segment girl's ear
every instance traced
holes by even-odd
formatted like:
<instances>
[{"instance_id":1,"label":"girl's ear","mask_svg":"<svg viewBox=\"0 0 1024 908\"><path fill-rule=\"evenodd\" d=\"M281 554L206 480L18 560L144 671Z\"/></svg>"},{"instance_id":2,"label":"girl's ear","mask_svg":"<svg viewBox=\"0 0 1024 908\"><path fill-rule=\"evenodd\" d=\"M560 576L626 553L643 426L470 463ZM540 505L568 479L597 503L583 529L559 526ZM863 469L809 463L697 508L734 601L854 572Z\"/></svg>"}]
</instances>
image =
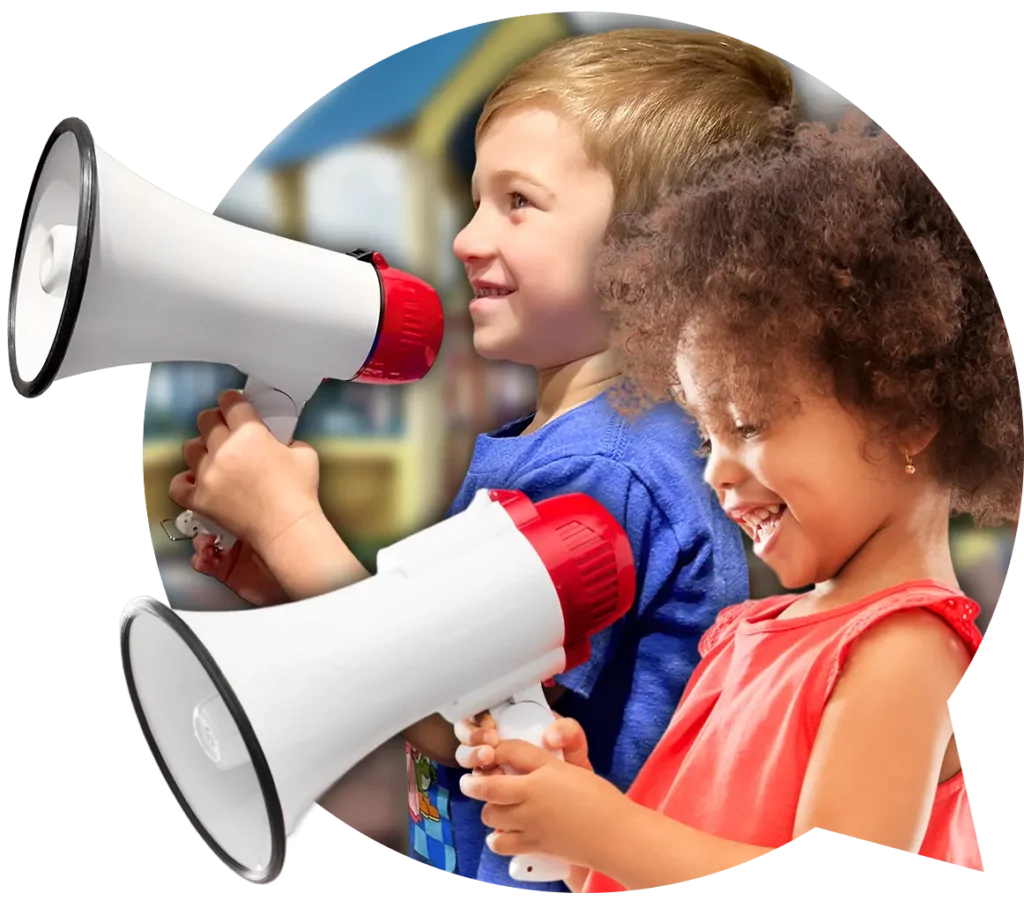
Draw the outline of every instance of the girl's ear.
<instances>
[{"instance_id":1,"label":"girl's ear","mask_svg":"<svg viewBox=\"0 0 1024 908\"><path fill-rule=\"evenodd\" d=\"M902 451L911 457L916 457L926 450L934 440L939 430L939 424L933 420L929 420L904 434Z\"/></svg>"}]
</instances>

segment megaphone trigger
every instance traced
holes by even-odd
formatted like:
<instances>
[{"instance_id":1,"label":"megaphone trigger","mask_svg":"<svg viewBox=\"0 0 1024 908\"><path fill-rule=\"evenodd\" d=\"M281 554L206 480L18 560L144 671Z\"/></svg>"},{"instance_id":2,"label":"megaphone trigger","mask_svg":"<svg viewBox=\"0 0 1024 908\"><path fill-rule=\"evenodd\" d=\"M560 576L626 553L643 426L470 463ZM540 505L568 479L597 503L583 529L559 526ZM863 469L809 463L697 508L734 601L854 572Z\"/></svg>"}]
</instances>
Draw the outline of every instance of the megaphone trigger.
<instances>
[{"instance_id":1,"label":"megaphone trigger","mask_svg":"<svg viewBox=\"0 0 1024 908\"><path fill-rule=\"evenodd\" d=\"M200 532L199 524L191 510L185 510L173 520L168 518L161 521L161 526L171 542L180 542L194 539Z\"/></svg>"}]
</instances>

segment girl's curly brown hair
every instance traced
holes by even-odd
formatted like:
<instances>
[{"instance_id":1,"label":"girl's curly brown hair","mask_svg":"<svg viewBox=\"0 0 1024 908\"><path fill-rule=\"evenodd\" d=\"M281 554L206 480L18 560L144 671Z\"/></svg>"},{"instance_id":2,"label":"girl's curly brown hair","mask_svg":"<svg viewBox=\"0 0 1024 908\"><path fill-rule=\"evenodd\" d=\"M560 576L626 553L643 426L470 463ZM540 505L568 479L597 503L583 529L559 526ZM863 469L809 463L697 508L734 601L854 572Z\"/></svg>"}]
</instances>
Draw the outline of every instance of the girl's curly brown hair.
<instances>
[{"instance_id":1,"label":"girl's curly brown hair","mask_svg":"<svg viewBox=\"0 0 1024 908\"><path fill-rule=\"evenodd\" d=\"M684 349L730 398L761 413L778 412L787 369L797 367L825 380L829 391L867 417L891 439L921 426L938 430L925 454L936 477L952 490L952 512L972 514L979 525L1017 517L1020 507L1024 458L1020 393L1010 343L995 295L971 242L933 184L891 138L858 117L849 117L834 131L820 124L804 124L768 150L724 146L720 163L701 179L666 195L663 203L648 215L619 217L610 225L598 270L598 289L605 302L632 396L618 399L626 413L670 397L677 379L675 356Z\"/></svg>"}]
</instances>

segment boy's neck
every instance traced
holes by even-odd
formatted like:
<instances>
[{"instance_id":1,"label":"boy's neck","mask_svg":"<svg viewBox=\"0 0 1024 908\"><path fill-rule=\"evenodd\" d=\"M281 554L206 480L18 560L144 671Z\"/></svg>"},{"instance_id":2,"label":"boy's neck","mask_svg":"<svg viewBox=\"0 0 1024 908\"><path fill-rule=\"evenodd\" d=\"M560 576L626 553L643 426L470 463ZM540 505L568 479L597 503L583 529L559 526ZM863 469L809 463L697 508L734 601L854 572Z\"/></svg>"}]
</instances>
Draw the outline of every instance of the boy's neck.
<instances>
[{"instance_id":1,"label":"boy's neck","mask_svg":"<svg viewBox=\"0 0 1024 908\"><path fill-rule=\"evenodd\" d=\"M608 349L586 357L562 365L538 370L537 407L535 416L522 434L526 435L536 431L568 411L593 399L615 384L622 374L617 357Z\"/></svg>"}]
</instances>

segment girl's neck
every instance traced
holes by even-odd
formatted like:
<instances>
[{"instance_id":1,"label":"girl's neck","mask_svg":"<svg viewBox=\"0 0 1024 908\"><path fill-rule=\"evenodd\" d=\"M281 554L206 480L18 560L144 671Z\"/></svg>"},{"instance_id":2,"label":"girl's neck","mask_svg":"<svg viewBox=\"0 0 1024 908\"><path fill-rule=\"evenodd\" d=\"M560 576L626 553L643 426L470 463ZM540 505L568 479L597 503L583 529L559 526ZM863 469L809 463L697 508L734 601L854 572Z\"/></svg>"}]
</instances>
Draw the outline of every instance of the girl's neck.
<instances>
[{"instance_id":1,"label":"girl's neck","mask_svg":"<svg viewBox=\"0 0 1024 908\"><path fill-rule=\"evenodd\" d=\"M959 586L949 546L949 497L941 495L923 495L909 507L902 510L897 518L879 528L832 579L818 584L806 598L803 609L818 611L848 604L877 592L916 580L930 580L956 590Z\"/></svg>"},{"instance_id":2,"label":"girl's neck","mask_svg":"<svg viewBox=\"0 0 1024 908\"><path fill-rule=\"evenodd\" d=\"M622 376L618 358L609 350L604 350L562 365L538 370L537 405L535 416L523 433L525 435L534 432L563 414L595 398L613 385Z\"/></svg>"}]
</instances>

